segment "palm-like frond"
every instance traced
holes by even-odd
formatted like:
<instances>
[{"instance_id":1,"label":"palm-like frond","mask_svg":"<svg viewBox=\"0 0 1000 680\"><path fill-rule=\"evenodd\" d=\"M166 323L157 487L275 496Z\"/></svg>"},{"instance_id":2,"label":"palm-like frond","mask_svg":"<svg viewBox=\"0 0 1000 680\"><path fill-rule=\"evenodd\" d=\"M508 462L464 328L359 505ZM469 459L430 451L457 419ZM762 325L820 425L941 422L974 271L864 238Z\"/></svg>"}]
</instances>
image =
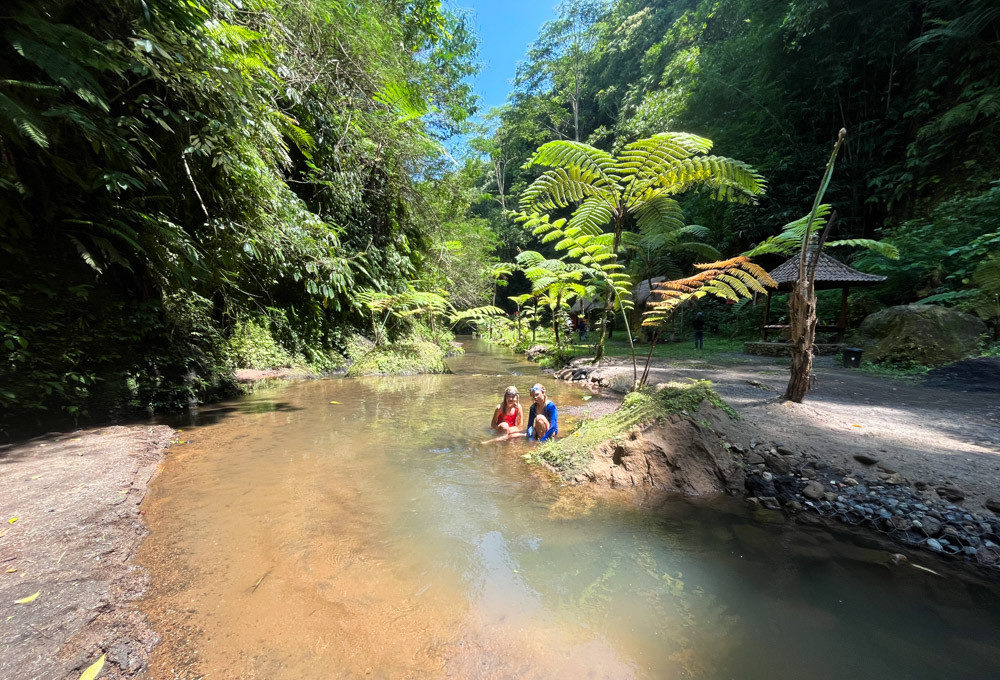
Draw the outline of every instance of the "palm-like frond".
<instances>
[{"instance_id":1,"label":"palm-like frond","mask_svg":"<svg viewBox=\"0 0 1000 680\"><path fill-rule=\"evenodd\" d=\"M749 298L755 292L764 292L766 287L776 287L776 283L763 269L744 256L739 256L731 259L695 265L699 272L690 277L654 284L649 305L649 310L644 313L643 324L649 326L659 325L667 321L678 308L687 302L710 295L733 301Z\"/></svg>"},{"instance_id":2,"label":"palm-like frond","mask_svg":"<svg viewBox=\"0 0 1000 680\"><path fill-rule=\"evenodd\" d=\"M557 140L543 144L523 166L526 169L536 165L541 165L569 170L577 170L584 181L602 185L612 185L617 184L612 176L616 169L616 160L611 154L581 142L562 140Z\"/></svg>"},{"instance_id":3,"label":"palm-like frond","mask_svg":"<svg viewBox=\"0 0 1000 680\"><path fill-rule=\"evenodd\" d=\"M594 195L585 199L568 221L568 227L579 228L580 233L596 235L602 232L606 226L610 224L613 216L613 211L605 196Z\"/></svg>"},{"instance_id":4,"label":"palm-like frond","mask_svg":"<svg viewBox=\"0 0 1000 680\"><path fill-rule=\"evenodd\" d=\"M650 192L649 196L638 205L635 211L636 223L639 229L644 235L656 232L662 233L679 231L685 227L683 211L677 201L662 192Z\"/></svg>"},{"instance_id":5,"label":"palm-like frond","mask_svg":"<svg viewBox=\"0 0 1000 680\"><path fill-rule=\"evenodd\" d=\"M898 259L900 255L898 248L894 245L888 242L869 239L843 239L841 240L831 241L826 243L826 247L855 247L868 249L890 259Z\"/></svg>"},{"instance_id":6,"label":"palm-like frond","mask_svg":"<svg viewBox=\"0 0 1000 680\"><path fill-rule=\"evenodd\" d=\"M595 183L576 167L564 168L560 167L547 170L534 180L521 196L520 204L523 210L553 210L565 207L589 197L600 196L605 193L601 188L605 185Z\"/></svg>"}]
</instances>

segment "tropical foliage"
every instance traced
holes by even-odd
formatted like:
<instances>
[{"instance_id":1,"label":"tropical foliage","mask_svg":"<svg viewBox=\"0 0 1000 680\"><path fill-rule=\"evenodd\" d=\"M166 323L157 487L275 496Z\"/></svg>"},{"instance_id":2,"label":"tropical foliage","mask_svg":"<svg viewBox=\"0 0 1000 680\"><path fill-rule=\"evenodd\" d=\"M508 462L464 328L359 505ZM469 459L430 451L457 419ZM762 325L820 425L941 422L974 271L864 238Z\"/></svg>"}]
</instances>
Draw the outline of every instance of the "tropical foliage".
<instances>
[{"instance_id":1,"label":"tropical foliage","mask_svg":"<svg viewBox=\"0 0 1000 680\"><path fill-rule=\"evenodd\" d=\"M442 187L440 138L463 128L475 105L466 77L473 72L474 43L464 19L434 2L308 0L296 3L226 0L69 2L16 0L5 7L0 28L0 239L7 264L0 275L0 331L6 351L0 373L0 409L6 417L33 410L61 408L71 413L182 405L228 390L235 360L229 336L250 323L287 352L323 367L345 350L345 328L364 324L368 311L356 291L401 292L414 280L424 288L462 289L471 303L484 301L490 281L460 278L491 259L491 244L481 224L467 220L460 202L456 214L442 214L442 192L468 193L474 180L456 174Z\"/></svg>"}]
</instances>

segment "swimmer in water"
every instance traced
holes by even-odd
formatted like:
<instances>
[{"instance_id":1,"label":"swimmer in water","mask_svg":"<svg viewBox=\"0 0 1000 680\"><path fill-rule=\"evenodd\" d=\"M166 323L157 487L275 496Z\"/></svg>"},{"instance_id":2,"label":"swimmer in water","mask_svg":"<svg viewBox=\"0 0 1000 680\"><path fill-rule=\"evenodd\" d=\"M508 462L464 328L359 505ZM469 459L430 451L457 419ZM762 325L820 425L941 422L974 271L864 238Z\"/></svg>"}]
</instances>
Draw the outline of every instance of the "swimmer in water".
<instances>
[{"instance_id":1,"label":"swimmer in water","mask_svg":"<svg viewBox=\"0 0 1000 680\"><path fill-rule=\"evenodd\" d=\"M491 441L497 441L522 436L521 427L523 419L523 410L518 400L519 396L517 388L509 385L505 390L502 401L495 409L490 427L501 434Z\"/></svg>"}]
</instances>

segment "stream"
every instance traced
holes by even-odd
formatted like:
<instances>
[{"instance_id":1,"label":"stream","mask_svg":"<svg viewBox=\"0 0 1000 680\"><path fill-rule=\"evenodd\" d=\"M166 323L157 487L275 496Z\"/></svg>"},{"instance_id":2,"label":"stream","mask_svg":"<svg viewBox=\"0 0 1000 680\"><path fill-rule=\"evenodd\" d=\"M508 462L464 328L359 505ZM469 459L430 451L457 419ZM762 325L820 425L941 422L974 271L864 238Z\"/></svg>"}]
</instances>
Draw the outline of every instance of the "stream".
<instances>
[{"instance_id":1,"label":"stream","mask_svg":"<svg viewBox=\"0 0 1000 680\"><path fill-rule=\"evenodd\" d=\"M584 389L544 377L537 366L487 344L467 339L465 355L450 360L453 375L316 380L296 383L201 409L180 427L187 443L173 447L143 506L150 531L138 558L151 575L150 591L139 604L163 639L151 658L149 677L293 680L341 678L709 678L713 679L1000 678L1000 590L967 579L884 565L886 553L858 541L789 522L754 519L739 499L672 500L654 509L594 499L577 487L567 487L521 457L534 445L524 440L485 444L491 412L506 385L517 384L527 411L527 388L540 380L560 407L563 435L588 416Z\"/></svg>"}]
</instances>

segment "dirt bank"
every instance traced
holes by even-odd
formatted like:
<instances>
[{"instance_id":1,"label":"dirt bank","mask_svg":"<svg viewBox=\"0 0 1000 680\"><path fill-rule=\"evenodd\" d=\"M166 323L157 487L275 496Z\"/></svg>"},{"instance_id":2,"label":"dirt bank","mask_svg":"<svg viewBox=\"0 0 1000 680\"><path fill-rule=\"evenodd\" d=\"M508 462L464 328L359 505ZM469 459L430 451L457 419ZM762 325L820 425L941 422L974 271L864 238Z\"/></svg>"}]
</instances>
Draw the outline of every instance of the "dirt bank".
<instances>
[{"instance_id":1,"label":"dirt bank","mask_svg":"<svg viewBox=\"0 0 1000 680\"><path fill-rule=\"evenodd\" d=\"M926 382L919 379L890 379L839 367L833 357L819 357L816 361L816 384L802 405L779 400L788 379L787 360L758 357L716 355L710 360L654 360L649 384L692 379L709 379L718 393L741 417L744 427L725 433L748 450L753 440L780 446L864 478L893 471L926 498L938 497L934 489L948 485L959 489L965 497L959 500L966 508L983 512L989 499L1000 500L996 484L1000 476L1000 393L968 389L964 380ZM607 358L600 367L588 369L584 379L606 388L621 389L631 383L632 365L621 358ZM861 454L874 462L865 465L854 458Z\"/></svg>"},{"instance_id":2,"label":"dirt bank","mask_svg":"<svg viewBox=\"0 0 1000 680\"><path fill-rule=\"evenodd\" d=\"M148 531L138 509L150 478L155 474L176 431L166 426L137 425L105 427L39 437L25 442L0 447L0 609L4 619L4 641L0 658L0 678L7 680L76 680L84 669L106 652L108 659L100 678L132 678L144 670L148 654L158 638L132 603L145 592L148 576L129 562ZM37 598L21 605L14 602L37 593Z\"/></svg>"},{"instance_id":3,"label":"dirt bank","mask_svg":"<svg viewBox=\"0 0 1000 680\"><path fill-rule=\"evenodd\" d=\"M593 484L613 489L633 489L642 504L654 503L669 494L701 495L743 493L744 477L741 461L724 448L712 424L729 417L712 407L705 405L692 417L673 415L653 423L637 425L594 448L591 459L585 469L572 477L572 482Z\"/></svg>"},{"instance_id":4,"label":"dirt bank","mask_svg":"<svg viewBox=\"0 0 1000 680\"><path fill-rule=\"evenodd\" d=\"M817 384L803 405L780 400L789 373L782 361L735 355L721 358L717 355L710 361L658 361L651 370L650 384L696 379L710 379L721 396L742 417L737 422L719 418L712 426L746 471L746 495L756 506L801 515L803 520L819 520L872 530L903 546L932 551L994 572L1000 565L1000 494L995 487L1000 469L1000 387L980 378L983 370L995 370L994 360L961 362L960 370L938 371L928 379L888 379L843 368L826 356L817 360ZM580 359L555 375L606 389L621 389L632 382L632 366L614 357L593 368ZM697 465L709 459L681 443L684 465ZM621 465L606 476L632 478ZM670 455L659 455L660 463L669 463Z\"/></svg>"}]
</instances>

